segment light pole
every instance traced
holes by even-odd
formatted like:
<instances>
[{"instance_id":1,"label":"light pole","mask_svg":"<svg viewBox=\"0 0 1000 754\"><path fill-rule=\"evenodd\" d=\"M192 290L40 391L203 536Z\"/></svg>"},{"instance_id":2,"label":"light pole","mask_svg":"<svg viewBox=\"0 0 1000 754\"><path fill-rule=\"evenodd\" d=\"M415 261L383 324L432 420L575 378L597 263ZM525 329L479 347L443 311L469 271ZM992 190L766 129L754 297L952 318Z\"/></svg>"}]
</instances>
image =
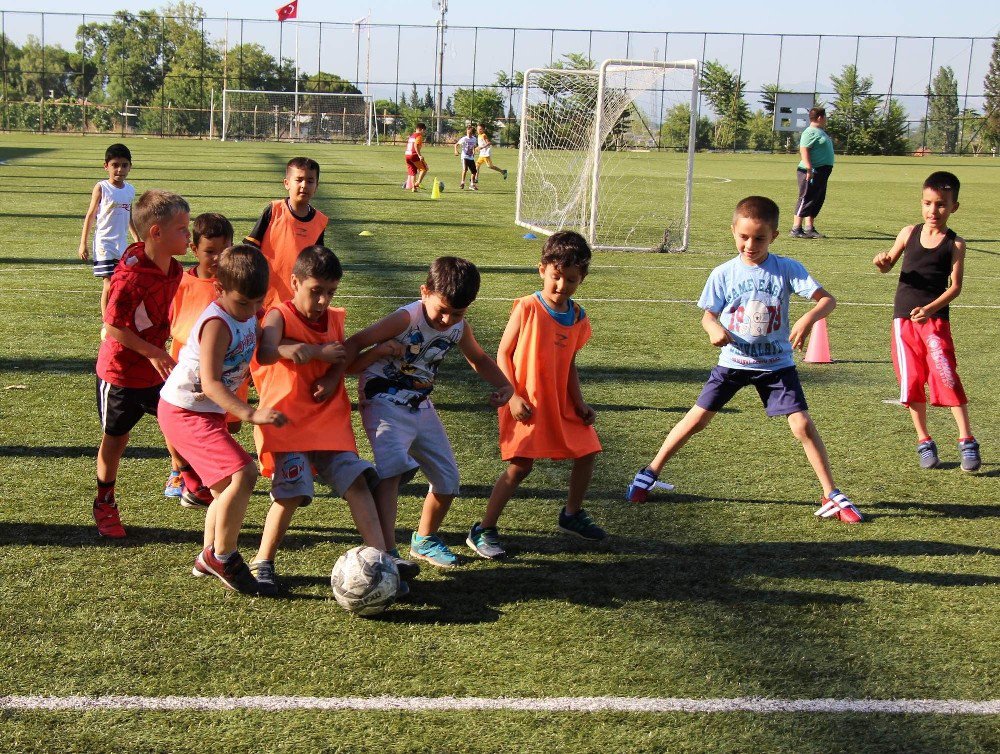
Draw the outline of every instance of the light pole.
<instances>
[{"instance_id":1,"label":"light pole","mask_svg":"<svg viewBox=\"0 0 1000 754\"><path fill-rule=\"evenodd\" d=\"M448 7L448 0L435 0L435 7L439 8L440 14L438 25L438 53L436 85L437 89L436 105L435 109L437 142L440 142L442 134L443 77L443 70L445 47L446 16Z\"/></svg>"}]
</instances>

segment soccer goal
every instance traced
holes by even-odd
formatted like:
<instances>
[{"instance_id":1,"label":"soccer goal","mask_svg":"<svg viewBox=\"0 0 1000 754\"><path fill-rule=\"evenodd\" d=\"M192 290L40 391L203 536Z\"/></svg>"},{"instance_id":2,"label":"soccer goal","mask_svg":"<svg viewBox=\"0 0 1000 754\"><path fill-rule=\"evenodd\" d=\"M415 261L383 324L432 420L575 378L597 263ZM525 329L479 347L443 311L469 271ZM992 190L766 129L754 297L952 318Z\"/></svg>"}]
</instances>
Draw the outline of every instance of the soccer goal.
<instances>
[{"instance_id":1,"label":"soccer goal","mask_svg":"<svg viewBox=\"0 0 1000 754\"><path fill-rule=\"evenodd\" d=\"M223 94L221 139L226 140L272 140L362 142L369 144L376 138L373 97L362 94L304 92L289 92L225 89Z\"/></svg>"},{"instance_id":2,"label":"soccer goal","mask_svg":"<svg viewBox=\"0 0 1000 754\"><path fill-rule=\"evenodd\" d=\"M677 251L688 248L698 92L698 60L667 62L611 59L603 62L598 70L528 69L524 75L515 222L525 228L548 235L565 228L580 231L595 249Z\"/></svg>"}]
</instances>

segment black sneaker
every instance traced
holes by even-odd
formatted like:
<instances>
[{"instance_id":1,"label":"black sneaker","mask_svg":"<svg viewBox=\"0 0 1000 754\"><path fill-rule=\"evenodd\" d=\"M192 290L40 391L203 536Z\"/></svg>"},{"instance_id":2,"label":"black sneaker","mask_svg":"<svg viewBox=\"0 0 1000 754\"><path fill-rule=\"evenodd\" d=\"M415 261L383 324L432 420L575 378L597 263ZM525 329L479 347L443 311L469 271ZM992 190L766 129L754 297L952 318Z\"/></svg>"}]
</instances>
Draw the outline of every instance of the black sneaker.
<instances>
[{"instance_id":1,"label":"black sneaker","mask_svg":"<svg viewBox=\"0 0 1000 754\"><path fill-rule=\"evenodd\" d=\"M564 507L559 514L558 527L561 531L592 541L602 541L607 538L607 533L595 523L588 513L582 508L578 513L569 515Z\"/></svg>"},{"instance_id":2,"label":"black sneaker","mask_svg":"<svg viewBox=\"0 0 1000 754\"><path fill-rule=\"evenodd\" d=\"M252 574L240 554L236 552L225 562L218 559L210 547L204 549L199 556L199 570L203 570L217 577L227 589L250 595L274 596L277 590L273 586L269 587L257 581Z\"/></svg>"},{"instance_id":3,"label":"black sneaker","mask_svg":"<svg viewBox=\"0 0 1000 754\"><path fill-rule=\"evenodd\" d=\"M804 232L801 228L794 228L790 231L789 235L793 238L799 238L797 239L808 238Z\"/></svg>"},{"instance_id":4,"label":"black sneaker","mask_svg":"<svg viewBox=\"0 0 1000 754\"><path fill-rule=\"evenodd\" d=\"M278 588L277 577L273 561L268 560L254 561L249 566L249 570L256 580L259 586L265 589L272 590L276 593Z\"/></svg>"},{"instance_id":5,"label":"black sneaker","mask_svg":"<svg viewBox=\"0 0 1000 754\"><path fill-rule=\"evenodd\" d=\"M420 568L419 564L411 560L401 558L397 548L393 548L387 552L390 557L396 566L402 581L408 581L416 579L419 576Z\"/></svg>"},{"instance_id":6,"label":"black sneaker","mask_svg":"<svg viewBox=\"0 0 1000 754\"><path fill-rule=\"evenodd\" d=\"M940 462L936 443L931 439L922 442L917 445L917 451L919 458L921 467L925 469L929 469L937 467Z\"/></svg>"},{"instance_id":7,"label":"black sneaker","mask_svg":"<svg viewBox=\"0 0 1000 754\"><path fill-rule=\"evenodd\" d=\"M959 441L958 445L961 456L961 470L968 472L973 472L978 470L981 465L980 445L975 439L969 439L967 440Z\"/></svg>"},{"instance_id":8,"label":"black sneaker","mask_svg":"<svg viewBox=\"0 0 1000 754\"><path fill-rule=\"evenodd\" d=\"M803 238L814 239L824 239L827 237L821 233L814 226L811 228L803 230Z\"/></svg>"}]
</instances>

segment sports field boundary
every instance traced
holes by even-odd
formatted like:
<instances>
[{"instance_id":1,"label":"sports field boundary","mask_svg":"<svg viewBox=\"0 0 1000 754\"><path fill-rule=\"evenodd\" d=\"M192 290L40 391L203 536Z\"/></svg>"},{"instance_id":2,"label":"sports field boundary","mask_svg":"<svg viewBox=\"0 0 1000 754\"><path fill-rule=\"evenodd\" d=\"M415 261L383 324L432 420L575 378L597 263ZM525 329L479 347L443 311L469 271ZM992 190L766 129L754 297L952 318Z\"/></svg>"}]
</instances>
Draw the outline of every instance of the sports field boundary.
<instances>
[{"instance_id":1,"label":"sports field boundary","mask_svg":"<svg viewBox=\"0 0 1000 754\"><path fill-rule=\"evenodd\" d=\"M1000 715L1000 700L866 699L783 699L759 697L712 698L580 697L424 697L386 696L364 697L252 696L239 697L139 696L12 696L0 696L0 711L190 711L221 712L243 710L270 712L299 711L439 712L488 711L591 713L610 712L648 714L677 713L728 713L745 712L761 714L794 713L830 714L835 713L871 714Z\"/></svg>"}]
</instances>

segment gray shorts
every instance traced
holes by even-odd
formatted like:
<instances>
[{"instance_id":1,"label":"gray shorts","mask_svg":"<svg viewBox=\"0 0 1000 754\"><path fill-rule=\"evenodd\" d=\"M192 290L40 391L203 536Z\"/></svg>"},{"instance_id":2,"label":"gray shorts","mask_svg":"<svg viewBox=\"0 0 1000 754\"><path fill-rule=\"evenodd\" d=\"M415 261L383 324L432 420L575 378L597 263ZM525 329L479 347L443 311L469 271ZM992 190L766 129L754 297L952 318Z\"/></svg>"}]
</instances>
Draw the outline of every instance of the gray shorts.
<instances>
[{"instance_id":1,"label":"gray shorts","mask_svg":"<svg viewBox=\"0 0 1000 754\"><path fill-rule=\"evenodd\" d=\"M305 452L274 452L275 471L272 477L271 498L281 500L302 496L306 498L301 507L309 505L314 497L314 473L336 491L337 495L343 497L354 482L363 475L370 489L374 489L379 480L374 468L368 461L360 459L356 453L349 451L309 451Z\"/></svg>"},{"instance_id":2,"label":"gray shorts","mask_svg":"<svg viewBox=\"0 0 1000 754\"><path fill-rule=\"evenodd\" d=\"M377 395L370 399L362 399L360 409L363 425L373 449L376 471L381 479L401 476L403 484L413 478L418 469L427 477L433 492L443 495L458 495L460 490L458 467L448 437L433 405L428 402L422 408L414 409L393 403Z\"/></svg>"}]
</instances>

